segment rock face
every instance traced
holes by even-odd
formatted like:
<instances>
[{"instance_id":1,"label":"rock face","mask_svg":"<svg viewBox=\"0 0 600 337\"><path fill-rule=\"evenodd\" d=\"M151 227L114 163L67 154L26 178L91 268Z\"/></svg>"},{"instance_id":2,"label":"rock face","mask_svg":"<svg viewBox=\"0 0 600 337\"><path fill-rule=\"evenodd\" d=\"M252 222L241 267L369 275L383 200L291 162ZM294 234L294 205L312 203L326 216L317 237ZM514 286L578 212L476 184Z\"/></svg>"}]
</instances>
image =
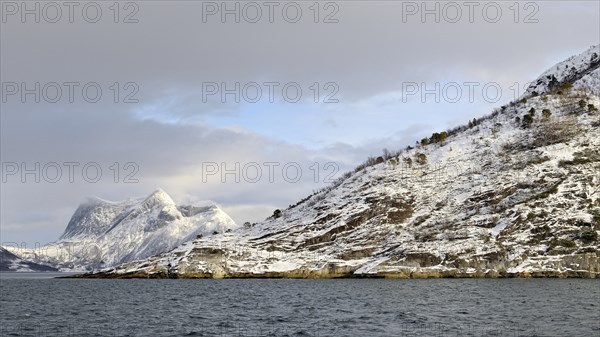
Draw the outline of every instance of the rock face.
<instances>
[{"instance_id":1,"label":"rock face","mask_svg":"<svg viewBox=\"0 0 600 337\"><path fill-rule=\"evenodd\" d=\"M600 136L600 100L597 83L600 79L597 58L600 48L596 46L548 70L523 98L496 110L492 114L433 137L425 145L408 149L379 160L370 160L325 189L255 226L187 242L170 252L85 275L91 277L372 277L598 277L600 273ZM575 70L567 76L563 65L572 63Z\"/></svg>"},{"instance_id":2,"label":"rock face","mask_svg":"<svg viewBox=\"0 0 600 337\"><path fill-rule=\"evenodd\" d=\"M13 247L5 247L21 258L35 262L55 266L62 269L81 270L106 267L139 259L143 259L157 254L170 251L183 243L199 236L211 236L214 232L221 233L238 227L233 220L213 203L209 202L199 205L177 206L167 193L159 189L146 198L129 200L116 203L93 198L80 205L70 220L64 233L57 242L35 249L21 249Z\"/></svg>"},{"instance_id":3,"label":"rock face","mask_svg":"<svg viewBox=\"0 0 600 337\"><path fill-rule=\"evenodd\" d=\"M13 254L2 248L0 248L0 272L36 272L57 271L57 269L51 267L30 262L24 261Z\"/></svg>"}]
</instances>

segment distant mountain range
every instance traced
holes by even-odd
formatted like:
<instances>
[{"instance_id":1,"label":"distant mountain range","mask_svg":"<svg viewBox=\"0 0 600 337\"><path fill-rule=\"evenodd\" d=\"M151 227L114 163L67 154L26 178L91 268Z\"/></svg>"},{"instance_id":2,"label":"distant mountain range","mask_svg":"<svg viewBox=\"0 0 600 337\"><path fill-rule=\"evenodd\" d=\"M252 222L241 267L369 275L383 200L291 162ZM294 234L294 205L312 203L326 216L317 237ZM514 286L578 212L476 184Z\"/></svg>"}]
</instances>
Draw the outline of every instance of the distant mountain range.
<instances>
[{"instance_id":1,"label":"distant mountain range","mask_svg":"<svg viewBox=\"0 0 600 337\"><path fill-rule=\"evenodd\" d=\"M0 271L4 272L7 271L30 272L36 272L57 271L57 269L48 266L36 264L36 263L25 261L16 256L8 251L0 247Z\"/></svg>"}]
</instances>

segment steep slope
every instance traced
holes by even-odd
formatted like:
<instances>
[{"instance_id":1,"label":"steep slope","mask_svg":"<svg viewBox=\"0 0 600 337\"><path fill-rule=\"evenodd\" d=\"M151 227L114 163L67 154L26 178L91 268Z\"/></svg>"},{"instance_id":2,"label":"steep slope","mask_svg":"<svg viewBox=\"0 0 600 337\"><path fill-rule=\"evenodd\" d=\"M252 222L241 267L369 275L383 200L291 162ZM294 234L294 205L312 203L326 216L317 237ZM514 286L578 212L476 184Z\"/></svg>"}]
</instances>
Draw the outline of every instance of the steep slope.
<instances>
[{"instance_id":1,"label":"steep slope","mask_svg":"<svg viewBox=\"0 0 600 337\"><path fill-rule=\"evenodd\" d=\"M200 236L207 236L237 228L233 220L212 202L191 206L177 206L167 193L159 189L146 198L129 200L116 203L93 198L80 205L70 220L64 233L57 242L35 249L23 249L11 247L5 247L19 257L34 262L48 264L64 269L84 269L104 267L144 258L171 250L185 242Z\"/></svg>"},{"instance_id":2,"label":"steep slope","mask_svg":"<svg viewBox=\"0 0 600 337\"><path fill-rule=\"evenodd\" d=\"M170 252L86 275L90 277L425 277L502 277L515 276L598 277L600 273L600 173L600 101L595 84L599 81L598 62L591 56L600 51L595 47L565 62L576 64L575 76L567 76L562 72L564 61L541 76L555 80L535 84L527 96L465 126L434 135L415 148L371 159L332 185L282 212L281 217L268 219L252 227L188 242Z\"/></svg>"},{"instance_id":3,"label":"steep slope","mask_svg":"<svg viewBox=\"0 0 600 337\"><path fill-rule=\"evenodd\" d=\"M600 91L600 51L598 46L593 46L584 52L578 55L573 56L564 61L557 64L546 71L531 84L526 91L525 95L533 95L546 93L561 90L565 83L570 83L577 89L589 90L598 95Z\"/></svg>"},{"instance_id":4,"label":"steep slope","mask_svg":"<svg viewBox=\"0 0 600 337\"><path fill-rule=\"evenodd\" d=\"M99 237L108 230L112 220L127 209L135 205L135 200L130 200L118 203L114 203L97 198L89 198L86 202L82 203L77 209L71 218L64 232L58 240L73 240Z\"/></svg>"},{"instance_id":5,"label":"steep slope","mask_svg":"<svg viewBox=\"0 0 600 337\"><path fill-rule=\"evenodd\" d=\"M36 272L57 271L57 269L48 266L32 263L33 262L24 261L13 254L2 248L0 248L0 271L5 272Z\"/></svg>"}]
</instances>

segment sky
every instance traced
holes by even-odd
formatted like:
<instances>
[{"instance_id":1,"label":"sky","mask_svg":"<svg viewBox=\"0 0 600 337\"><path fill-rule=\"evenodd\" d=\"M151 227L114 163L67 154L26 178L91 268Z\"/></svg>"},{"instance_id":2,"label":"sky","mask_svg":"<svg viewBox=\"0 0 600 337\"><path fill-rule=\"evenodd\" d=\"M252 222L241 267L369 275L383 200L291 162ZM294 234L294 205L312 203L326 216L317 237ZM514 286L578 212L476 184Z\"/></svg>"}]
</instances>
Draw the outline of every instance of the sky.
<instances>
[{"instance_id":1,"label":"sky","mask_svg":"<svg viewBox=\"0 0 600 337\"><path fill-rule=\"evenodd\" d=\"M434 132L467 123L518 97L530 81L555 64L600 42L600 1L467 2L355 1L312 2L172 1L91 2L0 1L0 81L3 89L0 104L0 156L2 175L0 194L0 242L33 246L57 240L78 205L91 196L114 201L146 196L160 187L182 204L212 199L237 222L257 222L327 185L331 180L385 149L398 150Z\"/></svg>"}]
</instances>

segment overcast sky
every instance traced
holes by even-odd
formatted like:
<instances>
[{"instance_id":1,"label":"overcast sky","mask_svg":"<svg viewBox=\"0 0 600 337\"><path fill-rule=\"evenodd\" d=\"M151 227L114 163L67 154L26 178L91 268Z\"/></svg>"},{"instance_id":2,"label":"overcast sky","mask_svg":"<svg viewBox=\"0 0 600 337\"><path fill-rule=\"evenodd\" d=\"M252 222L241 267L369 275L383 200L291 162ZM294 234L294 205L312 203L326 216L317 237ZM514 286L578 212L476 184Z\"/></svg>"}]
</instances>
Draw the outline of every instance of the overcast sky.
<instances>
[{"instance_id":1,"label":"overcast sky","mask_svg":"<svg viewBox=\"0 0 600 337\"><path fill-rule=\"evenodd\" d=\"M600 2L591 1L492 2L427 2L423 9L420 2L385 1L289 2L227 2L223 9L220 2L184 1L143 1L121 2L118 11L112 1L78 2L71 9L62 3L32 2L3 2L0 41L2 95L0 128L2 172L0 221L2 242L46 243L58 239L76 207L90 195L114 201L146 195L160 186L179 203L213 199L238 222L259 221L327 184L326 177L337 176L384 149L397 150L429 134L462 124L516 98L526 84L549 67L600 42ZM239 183L234 175L206 174L223 164L232 171L240 163ZM21 176L22 168L39 172L39 183L33 173ZM466 83L474 83L472 100ZM61 168L63 176L56 178L56 165ZM96 178L95 169L101 168L103 176ZM423 101L422 89L430 90ZM295 180L298 166L303 174ZM234 7L240 8L238 23ZM73 166L71 183L68 164ZM257 165L263 174L256 178ZM229 90L223 100L221 89Z\"/></svg>"}]
</instances>

